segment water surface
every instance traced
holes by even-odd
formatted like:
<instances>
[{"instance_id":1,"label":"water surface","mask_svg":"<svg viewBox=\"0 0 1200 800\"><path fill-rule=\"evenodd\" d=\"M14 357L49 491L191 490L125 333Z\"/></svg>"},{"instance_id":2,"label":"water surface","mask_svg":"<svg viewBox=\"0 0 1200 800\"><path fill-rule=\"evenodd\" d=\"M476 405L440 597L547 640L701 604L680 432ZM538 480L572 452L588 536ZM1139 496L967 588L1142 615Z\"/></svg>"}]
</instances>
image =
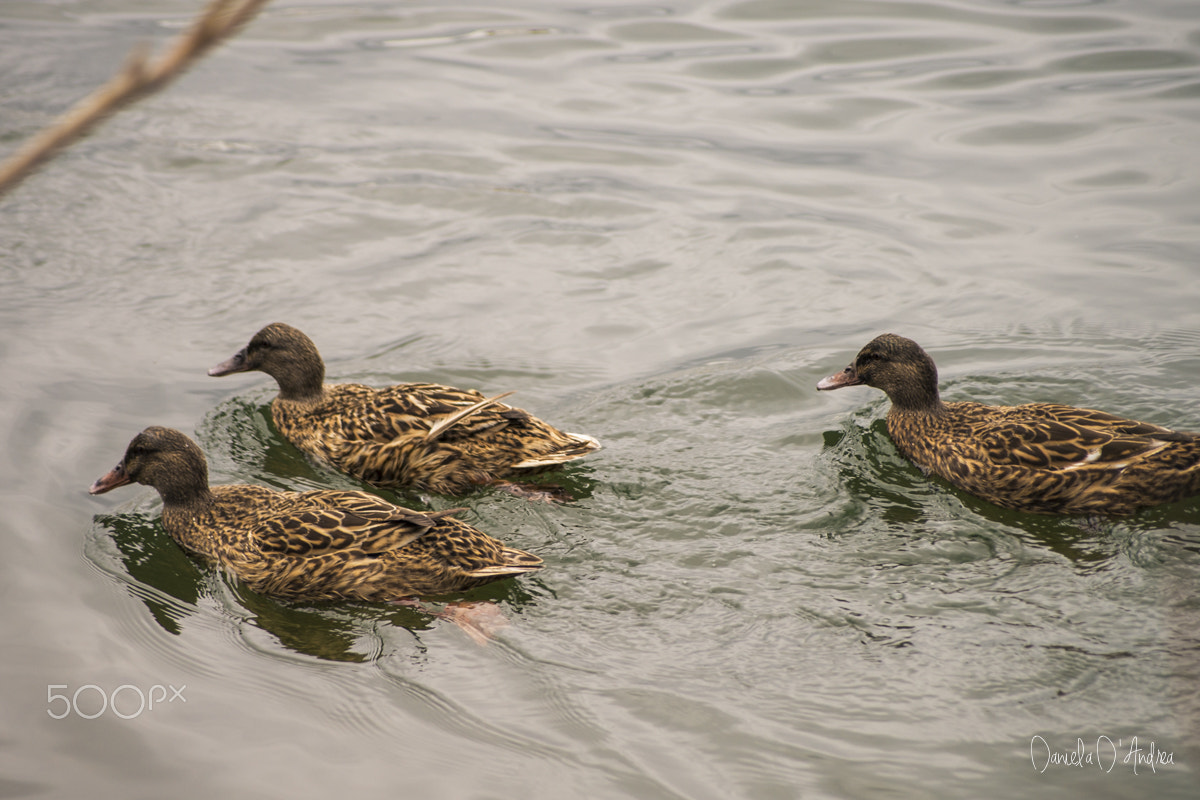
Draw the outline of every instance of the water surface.
<instances>
[{"instance_id":1,"label":"water surface","mask_svg":"<svg viewBox=\"0 0 1200 800\"><path fill-rule=\"evenodd\" d=\"M0 203L0 407L4 424L4 671L0 795L40 797L385 796L582 798L1195 797L1200 754L1200 500L1095 525L1004 511L926 479L897 454L883 427L886 399L868 388L818 395L814 385L885 329L917 338L938 360L945 397L996 403L1060 400L1183 428L1200 429L1199 7L1190 2L746 2L639 4L326 3L278 0L250 28L167 91L115 117ZM198 438L217 480L298 489L357 484L305 460L270 428L264 375L209 379L205 371L275 319L302 327L322 349L331 379L381 384L426 379L502 393L547 420L598 436L607 447L561 477L579 501L553 508L489 491L461 500L403 491L389 497L424 509L468 505L472 523L546 559L544 572L471 593L500 604L512 625L485 649L451 626L409 610L354 605L294 606L263 597L184 555L159 527L157 497L141 486L93 499L85 491L146 424L171 424ZM196 3L92 0L0 6L0 148L6 153L97 85L143 40L162 45L189 20ZM184 687L184 698L138 714L133 690L100 714L98 698L122 688ZM1074 753L1078 739L1100 764L1045 766L1040 748ZM1173 757L1155 770L1125 763L1134 740ZM64 720L50 695L91 686Z\"/></svg>"}]
</instances>

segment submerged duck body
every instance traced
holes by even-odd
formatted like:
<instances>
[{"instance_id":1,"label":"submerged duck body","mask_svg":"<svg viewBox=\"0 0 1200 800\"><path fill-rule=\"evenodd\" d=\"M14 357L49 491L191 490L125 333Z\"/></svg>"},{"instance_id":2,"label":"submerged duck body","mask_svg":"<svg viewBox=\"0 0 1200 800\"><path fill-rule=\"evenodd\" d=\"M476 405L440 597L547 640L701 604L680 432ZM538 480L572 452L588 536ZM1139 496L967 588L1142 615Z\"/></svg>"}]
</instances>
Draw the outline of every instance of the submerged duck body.
<instances>
[{"instance_id":1,"label":"submerged duck body","mask_svg":"<svg viewBox=\"0 0 1200 800\"><path fill-rule=\"evenodd\" d=\"M1147 506L1174 502L1200 493L1200 434L1178 431L1098 411L1051 403L1034 403L1016 406L989 406L973 402L943 402L938 394L936 365L926 352L912 340L886 333L866 345L849 367L820 381L817 388L827 390L863 384L883 390L893 402L887 416L888 431L899 451L927 474L937 475L957 487L1001 506L1035 513L1125 515Z\"/></svg>"},{"instance_id":2,"label":"submerged duck body","mask_svg":"<svg viewBox=\"0 0 1200 800\"><path fill-rule=\"evenodd\" d=\"M450 515L453 511L428 513L397 507L373 495L355 491L278 492L261 486L233 485L209 487L204 453L187 436L171 428L149 427L132 440L120 464L93 484L89 492L96 495L132 482L153 486L163 499L162 522L169 535L184 548L221 565L255 591L287 599L318 601L330 600L395 601L414 596L435 596L467 590L499 579L541 569L541 558L510 547Z\"/></svg>"},{"instance_id":3,"label":"submerged duck body","mask_svg":"<svg viewBox=\"0 0 1200 800\"><path fill-rule=\"evenodd\" d=\"M377 486L410 486L443 494L464 494L481 485L506 484L505 478L537 473L585 456L601 447L591 436L560 431L525 411L499 402L507 394L487 399L480 393L427 382L376 388L358 384L324 384L324 360L305 333L279 322L260 330L240 352L208 372L215 376L262 370L276 379L281 393L271 404L272 418L279 431L297 447L344 472Z\"/></svg>"}]
</instances>

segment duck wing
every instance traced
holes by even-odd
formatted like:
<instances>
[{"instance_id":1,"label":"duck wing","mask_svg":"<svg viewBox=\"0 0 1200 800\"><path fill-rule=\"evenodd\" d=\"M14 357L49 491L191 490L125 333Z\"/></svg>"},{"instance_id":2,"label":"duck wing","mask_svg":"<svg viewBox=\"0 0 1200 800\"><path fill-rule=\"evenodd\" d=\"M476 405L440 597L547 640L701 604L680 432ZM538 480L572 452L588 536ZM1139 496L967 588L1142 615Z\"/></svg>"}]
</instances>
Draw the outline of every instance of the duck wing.
<instances>
[{"instance_id":1,"label":"duck wing","mask_svg":"<svg viewBox=\"0 0 1200 800\"><path fill-rule=\"evenodd\" d=\"M973 432L990 461L995 464L1057 470L1120 470L1137 460L1146 458L1170 446L1171 442L1188 440L1194 436L1147 423L1130 420L1103 412L1054 404L1030 404L1006 409Z\"/></svg>"},{"instance_id":2,"label":"duck wing","mask_svg":"<svg viewBox=\"0 0 1200 800\"><path fill-rule=\"evenodd\" d=\"M255 531L256 544L261 552L311 557L339 551L356 551L365 555L375 555L405 547L423 536L436 525L439 520L463 509L427 513L394 506L363 492L327 491L311 491L290 496L290 502L276 506L260 520Z\"/></svg>"},{"instance_id":3,"label":"duck wing","mask_svg":"<svg viewBox=\"0 0 1200 800\"><path fill-rule=\"evenodd\" d=\"M1055 421L1099 432L1105 432L1120 436L1151 437L1164 441L1191 441L1200 438L1198 434L1178 431L1158 425L1125 418L1101 411L1052 403L1037 403L1014 407L1035 418Z\"/></svg>"},{"instance_id":4,"label":"duck wing","mask_svg":"<svg viewBox=\"0 0 1200 800\"><path fill-rule=\"evenodd\" d=\"M450 433L455 437L474 435L517 420L528 419L529 413L498 402L512 392L485 399L481 393L437 384L401 384L379 389L353 384L331 386L331 397L320 412L331 424L336 426L344 440L366 443L384 443L400 440L417 440L431 443Z\"/></svg>"},{"instance_id":5,"label":"duck wing","mask_svg":"<svg viewBox=\"0 0 1200 800\"><path fill-rule=\"evenodd\" d=\"M485 399L453 413L443 417L431 426L425 437L425 443L432 443L444 432L455 425L463 423L473 416L478 414L486 408L495 404L500 400L513 394L513 390L493 397ZM512 411L516 410L506 406L504 408ZM510 415L503 418L514 418Z\"/></svg>"},{"instance_id":6,"label":"duck wing","mask_svg":"<svg viewBox=\"0 0 1200 800\"><path fill-rule=\"evenodd\" d=\"M378 496L365 491L349 490L316 490L296 494L297 499L325 508L349 511L366 520L375 521L385 521L403 519L417 521L421 518L435 519L464 510L460 508L442 512L430 512L416 511L395 505Z\"/></svg>"}]
</instances>

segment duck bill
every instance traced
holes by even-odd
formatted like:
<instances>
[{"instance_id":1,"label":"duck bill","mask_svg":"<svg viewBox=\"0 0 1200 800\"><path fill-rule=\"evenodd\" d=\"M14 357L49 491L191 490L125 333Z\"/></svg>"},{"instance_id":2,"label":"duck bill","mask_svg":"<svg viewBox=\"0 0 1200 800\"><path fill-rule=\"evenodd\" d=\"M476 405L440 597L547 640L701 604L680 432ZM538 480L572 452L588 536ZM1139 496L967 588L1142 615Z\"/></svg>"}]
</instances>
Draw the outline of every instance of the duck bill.
<instances>
[{"instance_id":1,"label":"duck bill","mask_svg":"<svg viewBox=\"0 0 1200 800\"><path fill-rule=\"evenodd\" d=\"M123 463L120 463L109 472L96 480L89 488L89 494L96 495L105 493L115 488L132 483L126 472Z\"/></svg>"},{"instance_id":2,"label":"duck bill","mask_svg":"<svg viewBox=\"0 0 1200 800\"><path fill-rule=\"evenodd\" d=\"M208 375L217 377L235 373L247 371L247 354L245 348L230 358L208 370Z\"/></svg>"},{"instance_id":3,"label":"duck bill","mask_svg":"<svg viewBox=\"0 0 1200 800\"><path fill-rule=\"evenodd\" d=\"M862 382L859 378L852 364L840 372L829 376L821 380L817 385L817 390L831 390L854 385L860 385Z\"/></svg>"}]
</instances>

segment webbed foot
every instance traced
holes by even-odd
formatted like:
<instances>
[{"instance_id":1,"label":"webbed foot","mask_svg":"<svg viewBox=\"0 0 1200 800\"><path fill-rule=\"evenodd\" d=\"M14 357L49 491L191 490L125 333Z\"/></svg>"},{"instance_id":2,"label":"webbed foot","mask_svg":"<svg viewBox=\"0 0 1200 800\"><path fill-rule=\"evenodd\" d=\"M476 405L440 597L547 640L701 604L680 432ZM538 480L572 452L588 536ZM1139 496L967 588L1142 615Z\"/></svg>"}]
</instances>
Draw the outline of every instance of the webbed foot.
<instances>
[{"instance_id":1,"label":"webbed foot","mask_svg":"<svg viewBox=\"0 0 1200 800\"><path fill-rule=\"evenodd\" d=\"M518 483L501 480L495 480L490 485L500 490L531 501L551 503L566 503L575 500L563 487L550 484L532 484Z\"/></svg>"}]
</instances>

